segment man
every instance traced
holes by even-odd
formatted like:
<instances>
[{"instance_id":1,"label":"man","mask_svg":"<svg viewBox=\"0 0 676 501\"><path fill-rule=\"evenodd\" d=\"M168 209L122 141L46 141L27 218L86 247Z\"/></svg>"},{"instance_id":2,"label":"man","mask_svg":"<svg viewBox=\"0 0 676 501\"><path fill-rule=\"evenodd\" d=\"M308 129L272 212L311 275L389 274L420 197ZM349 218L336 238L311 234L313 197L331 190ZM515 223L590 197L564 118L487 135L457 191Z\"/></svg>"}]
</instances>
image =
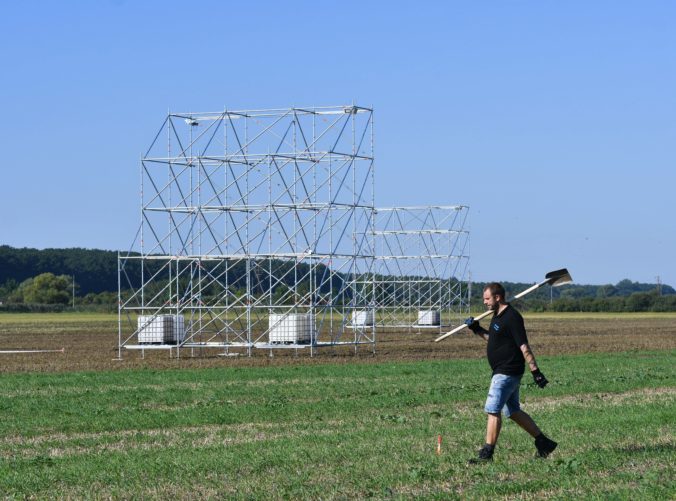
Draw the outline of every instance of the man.
<instances>
[{"instance_id":1,"label":"man","mask_svg":"<svg viewBox=\"0 0 676 501\"><path fill-rule=\"evenodd\" d=\"M535 382L542 389L549 383L538 367L527 339L523 318L518 311L505 301L505 289L500 283L489 283L483 290L483 304L494 313L488 331L470 316L465 322L471 331L487 340L487 357L493 372L485 408L488 418L485 445L479 450L477 458L470 459L470 463L475 464L491 461L502 425L501 411L531 435L535 440L538 457L547 457L557 447L557 443L546 437L528 414L521 410L519 403L519 386L527 363Z\"/></svg>"}]
</instances>

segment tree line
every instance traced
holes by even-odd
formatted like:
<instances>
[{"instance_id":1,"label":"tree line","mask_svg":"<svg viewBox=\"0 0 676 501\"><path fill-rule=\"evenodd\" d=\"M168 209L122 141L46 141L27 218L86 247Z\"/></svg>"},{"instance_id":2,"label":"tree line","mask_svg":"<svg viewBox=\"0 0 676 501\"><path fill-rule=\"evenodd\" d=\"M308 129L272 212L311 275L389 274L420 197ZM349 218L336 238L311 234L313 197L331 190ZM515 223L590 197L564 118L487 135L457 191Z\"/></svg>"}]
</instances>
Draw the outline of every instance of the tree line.
<instances>
[{"instance_id":1,"label":"tree line","mask_svg":"<svg viewBox=\"0 0 676 501\"><path fill-rule=\"evenodd\" d=\"M55 311L69 307L75 307L113 310L117 307L118 275L118 253L114 251L78 248L66 249L46 249L14 248L3 244L0 252L0 311ZM627 278L615 284L593 285L571 284L556 288L542 287L518 302L520 307L532 311L581 311L586 312L607 311L611 312L634 311L676 311L676 290L669 285L632 282ZM273 297L289 297L287 292L291 287L302 293L309 288L310 283L294 283L294 273L288 273L294 262L272 259L266 266L271 275L281 277L273 292ZM245 290L247 279L245 262L242 260L230 268L230 282L234 288ZM478 282L469 285L472 308L482 309L482 294L485 283ZM254 294L261 293L266 286L267 279L253 274L248 277ZM315 284L321 293L323 288L339 289L345 277L335 273L331 281ZM503 282L508 298L529 287L529 283ZM140 261L131 259L125 263L126 276L139 275ZM299 276L306 276L302 266L308 266L301 263ZM322 275L320 266L315 277L320 281ZM218 266L207 262L204 266ZM123 280L123 296L126 288ZM204 290L207 295L212 291Z\"/></svg>"},{"instance_id":2,"label":"tree line","mask_svg":"<svg viewBox=\"0 0 676 501\"><path fill-rule=\"evenodd\" d=\"M614 285L610 284L598 285L579 285L573 284L556 287L545 286L538 289L519 301L519 306L527 311L542 312L546 311L561 312L659 312L676 311L676 290L671 286L664 284L655 284L634 282L628 279L624 279ZM472 286L471 303L473 307L481 308L483 288L487 283L474 283ZM504 282L508 301L512 296L526 289L531 284Z\"/></svg>"},{"instance_id":3,"label":"tree line","mask_svg":"<svg viewBox=\"0 0 676 501\"><path fill-rule=\"evenodd\" d=\"M14 248L3 244L0 248L0 285L5 287L12 286L16 287L24 281L44 273L51 273L57 276L64 275L75 278L80 294L99 293L104 292L117 291L117 252L104 250L77 248L40 250L31 248Z\"/></svg>"}]
</instances>

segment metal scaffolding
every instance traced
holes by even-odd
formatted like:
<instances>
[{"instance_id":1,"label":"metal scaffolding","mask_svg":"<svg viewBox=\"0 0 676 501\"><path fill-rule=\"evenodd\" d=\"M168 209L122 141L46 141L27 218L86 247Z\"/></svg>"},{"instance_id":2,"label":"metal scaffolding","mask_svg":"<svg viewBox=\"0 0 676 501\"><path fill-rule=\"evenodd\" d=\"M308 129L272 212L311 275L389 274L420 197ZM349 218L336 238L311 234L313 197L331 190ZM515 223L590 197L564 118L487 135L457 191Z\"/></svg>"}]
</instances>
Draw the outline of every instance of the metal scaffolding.
<instances>
[{"instance_id":1,"label":"metal scaffolding","mask_svg":"<svg viewBox=\"0 0 676 501\"><path fill-rule=\"evenodd\" d=\"M375 346L375 327L362 313L374 311L374 227L373 112L369 107L345 106L211 112L169 113L140 163L141 191L141 224L131 251L118 259L119 277L119 357L123 348L132 349L196 349L216 348L226 354L254 348L309 348L311 354L319 346L343 344Z\"/></svg>"},{"instance_id":2,"label":"metal scaffolding","mask_svg":"<svg viewBox=\"0 0 676 501\"><path fill-rule=\"evenodd\" d=\"M376 247L375 290L376 315L375 322L379 330L396 329L434 329L439 331L458 324L469 311L469 232L467 228L468 206L436 206L377 208L374 229L374 239Z\"/></svg>"}]
</instances>

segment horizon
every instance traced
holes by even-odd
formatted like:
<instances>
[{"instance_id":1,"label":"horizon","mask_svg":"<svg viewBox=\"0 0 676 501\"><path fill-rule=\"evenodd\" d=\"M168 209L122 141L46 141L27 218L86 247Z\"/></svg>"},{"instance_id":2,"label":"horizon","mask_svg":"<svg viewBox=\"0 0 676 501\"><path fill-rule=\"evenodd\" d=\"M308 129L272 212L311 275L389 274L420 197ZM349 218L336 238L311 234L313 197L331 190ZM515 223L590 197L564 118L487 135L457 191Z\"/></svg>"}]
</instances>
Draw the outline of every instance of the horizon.
<instances>
[{"instance_id":1,"label":"horizon","mask_svg":"<svg viewBox=\"0 0 676 501\"><path fill-rule=\"evenodd\" d=\"M117 249L88 248L86 247L49 247L45 248L25 247L17 247L7 244L0 243L0 247L6 246L14 249L42 251L47 250L75 250L98 251L111 252L115 253L120 252L128 252ZM615 286L626 280L636 284L643 285L666 286L675 289L672 285L664 282L641 282L637 280L632 280L631 277L625 277L613 283L579 283L574 280L571 284L566 284L568 285L585 287L586 286L590 286L595 287L608 285ZM540 282L538 280L533 281L515 280L495 280L492 279L488 280L471 280L470 283L487 283L491 282L521 284L528 284Z\"/></svg>"}]
</instances>

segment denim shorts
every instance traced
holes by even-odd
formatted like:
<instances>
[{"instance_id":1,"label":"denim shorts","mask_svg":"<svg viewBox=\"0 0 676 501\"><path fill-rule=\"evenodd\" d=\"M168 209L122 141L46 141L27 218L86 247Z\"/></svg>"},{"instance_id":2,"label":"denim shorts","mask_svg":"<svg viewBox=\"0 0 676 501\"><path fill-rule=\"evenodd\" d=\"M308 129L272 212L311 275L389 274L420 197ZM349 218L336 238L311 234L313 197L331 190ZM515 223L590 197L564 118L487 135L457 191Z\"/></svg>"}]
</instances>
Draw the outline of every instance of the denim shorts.
<instances>
[{"instance_id":1,"label":"denim shorts","mask_svg":"<svg viewBox=\"0 0 676 501\"><path fill-rule=\"evenodd\" d=\"M500 374L495 374L492 378L484 409L486 413L493 414L499 414L502 410L507 418L520 410L519 399L519 387L522 376L512 376Z\"/></svg>"}]
</instances>

